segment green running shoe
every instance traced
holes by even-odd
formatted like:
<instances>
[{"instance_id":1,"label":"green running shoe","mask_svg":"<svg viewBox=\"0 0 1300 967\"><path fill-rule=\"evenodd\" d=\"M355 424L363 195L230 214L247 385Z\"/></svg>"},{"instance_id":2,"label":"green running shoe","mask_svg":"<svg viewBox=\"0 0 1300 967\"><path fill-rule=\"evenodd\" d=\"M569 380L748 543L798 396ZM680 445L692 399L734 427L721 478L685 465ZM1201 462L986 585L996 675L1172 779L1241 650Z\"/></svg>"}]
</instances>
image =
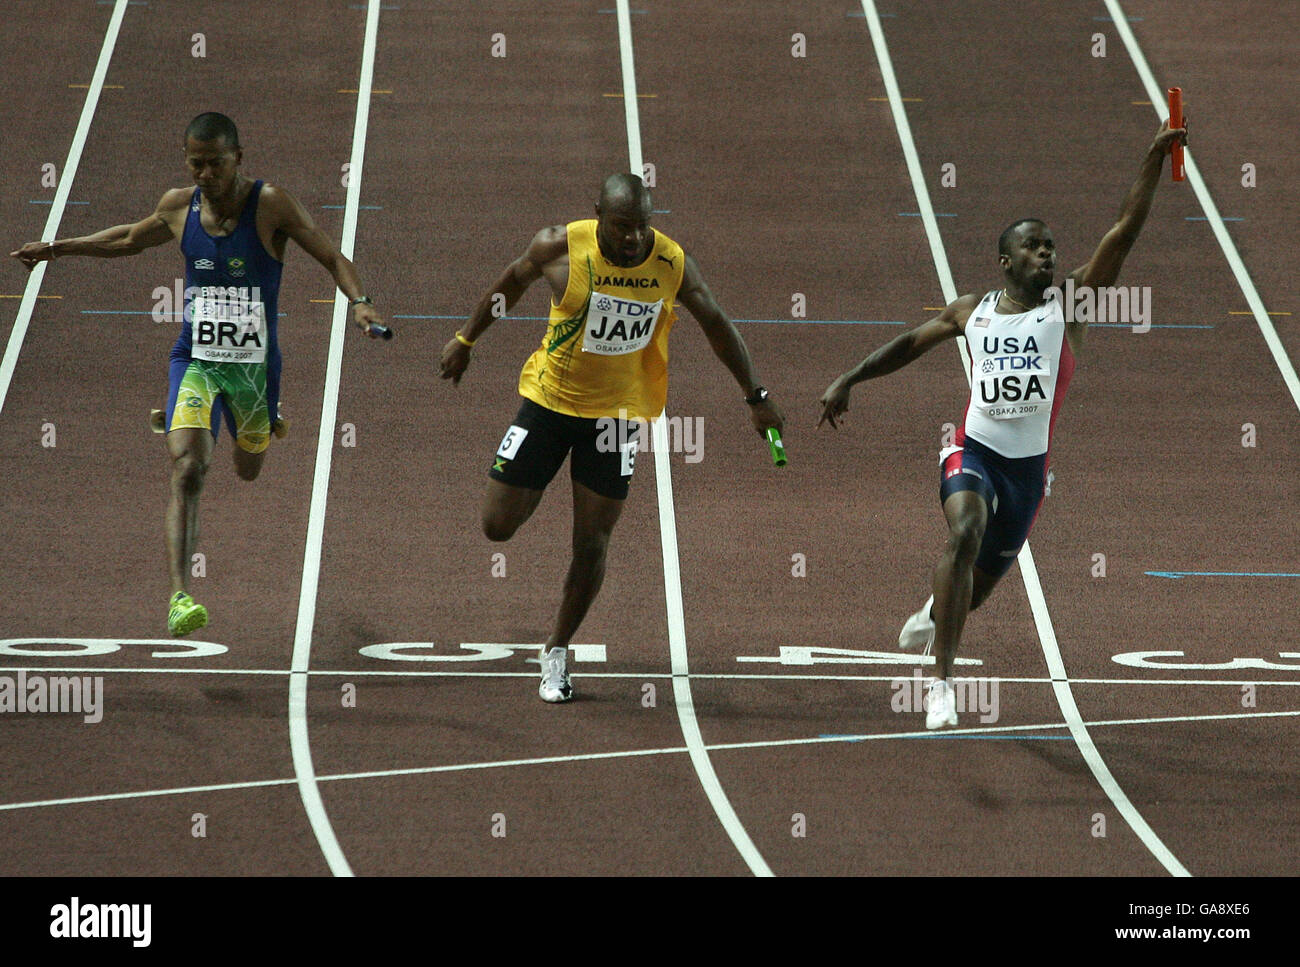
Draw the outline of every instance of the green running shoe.
<instances>
[{"instance_id":1,"label":"green running shoe","mask_svg":"<svg viewBox=\"0 0 1300 967\"><path fill-rule=\"evenodd\" d=\"M195 602L186 592L176 592L171 598L168 622L169 631L174 636L184 636L208 624L208 615L205 608Z\"/></svg>"}]
</instances>

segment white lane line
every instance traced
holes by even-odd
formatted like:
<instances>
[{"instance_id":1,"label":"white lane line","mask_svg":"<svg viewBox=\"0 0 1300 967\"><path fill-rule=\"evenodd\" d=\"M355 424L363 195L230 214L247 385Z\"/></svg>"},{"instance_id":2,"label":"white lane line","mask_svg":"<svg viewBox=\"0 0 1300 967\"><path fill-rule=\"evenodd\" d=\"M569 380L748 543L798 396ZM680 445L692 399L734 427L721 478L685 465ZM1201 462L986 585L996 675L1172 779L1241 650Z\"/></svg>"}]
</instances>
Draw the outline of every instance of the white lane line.
<instances>
[{"instance_id":1,"label":"white lane line","mask_svg":"<svg viewBox=\"0 0 1300 967\"><path fill-rule=\"evenodd\" d=\"M680 572L666 425L662 413L652 426L655 472L665 580L665 589L675 708L692 763L710 803L728 835L752 872L758 876L773 876L772 871L751 840L722 787L707 753L695 713L689 675ZM617 0L617 18L630 168L635 175L642 176L643 167L630 15L628 0Z\"/></svg>"},{"instance_id":2,"label":"white lane line","mask_svg":"<svg viewBox=\"0 0 1300 967\"><path fill-rule=\"evenodd\" d=\"M688 746L677 746L451 764L447 765L319 775L317 782L351 781L470 771L520 766L543 765L690 753ZM990 726L945 730L941 732L921 731L835 735L795 739L765 740L710 744L706 748L710 751L769 749L896 739L922 739L939 741L953 738L1061 730L1070 727L1064 721L1010 726ZM81 804L292 785L297 782L296 777L203 785L0 804L0 812L45 807ZM1087 724L1092 728L1137 725L1167 724L1236 719L1300 718L1300 710L1284 711L1099 720Z\"/></svg>"},{"instance_id":3,"label":"white lane line","mask_svg":"<svg viewBox=\"0 0 1300 967\"><path fill-rule=\"evenodd\" d=\"M205 793L293 785L298 781L293 778L211 784L129 792L92 795L14 803L0 804L0 812L42 807L86 804L199 793Z\"/></svg>"},{"instance_id":4,"label":"white lane line","mask_svg":"<svg viewBox=\"0 0 1300 967\"><path fill-rule=\"evenodd\" d=\"M263 676L288 676L295 673L288 669L137 667L10 666L0 665L0 678L12 672L84 675L93 674L165 674ZM888 682L911 681L906 674L883 675L744 673L705 673L693 672L683 677L698 680L856 682ZM503 671L371 670L308 669L307 676L394 678L478 677L483 678L537 678L536 671L516 672ZM1289 680L1237 679L1143 679L1069 678L1069 684L1126 685L1240 686L1300 686L1300 678ZM660 679L673 677L671 673L655 672L571 672L571 677L589 679ZM988 676L984 677L954 676L954 681L1008 684L1051 684L1056 680L1049 677Z\"/></svg>"},{"instance_id":5,"label":"white lane line","mask_svg":"<svg viewBox=\"0 0 1300 967\"><path fill-rule=\"evenodd\" d=\"M1296 406L1300 408L1300 379L1278 336L1275 328L1235 245L1188 148L1184 150L1185 175L1195 194L1251 311ZM1108 11L1138 73L1150 100L1160 120L1168 119L1167 92L1160 88L1117 0L1105 0Z\"/></svg>"},{"instance_id":6,"label":"white lane line","mask_svg":"<svg viewBox=\"0 0 1300 967\"><path fill-rule=\"evenodd\" d=\"M289 725L292 756L300 794L312 828L333 875L352 876L352 871L341 849L320 795L311 754L307 714L308 672L317 599L330 470L332 462L343 349L349 325L348 298L336 289L317 453L305 549L302 583L292 658L289 694ZM357 101L342 238L339 247L343 255L351 259L354 252L381 0L369 0Z\"/></svg>"},{"instance_id":7,"label":"white lane line","mask_svg":"<svg viewBox=\"0 0 1300 967\"><path fill-rule=\"evenodd\" d=\"M1053 691L1084 759L1099 784L1144 844L1170 873L1177 876L1190 875L1141 815L1114 778L1088 733L1073 697L1028 541L1026 541L1017 558L1022 573L1041 646L1053 681ZM931 246L946 303L954 302L958 295L939 235L928 192L875 5L873 0L861 0L870 31L914 189ZM962 340L957 340L963 358L963 372L970 380L970 360Z\"/></svg>"},{"instance_id":8,"label":"white lane line","mask_svg":"<svg viewBox=\"0 0 1300 967\"><path fill-rule=\"evenodd\" d=\"M65 210L91 124L94 116L129 0L116 0L76 130L58 182L54 199L40 241L55 240ZM3 408L48 263L40 262L29 273L23 295L4 355L0 362L0 413Z\"/></svg>"}]
</instances>

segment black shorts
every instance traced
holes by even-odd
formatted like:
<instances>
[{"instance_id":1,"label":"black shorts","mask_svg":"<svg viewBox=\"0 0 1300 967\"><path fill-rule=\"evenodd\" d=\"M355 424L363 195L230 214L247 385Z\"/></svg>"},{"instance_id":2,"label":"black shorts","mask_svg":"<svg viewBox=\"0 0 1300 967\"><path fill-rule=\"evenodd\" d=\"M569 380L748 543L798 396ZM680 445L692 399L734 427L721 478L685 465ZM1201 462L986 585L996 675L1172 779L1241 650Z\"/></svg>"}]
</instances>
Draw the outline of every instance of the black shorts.
<instances>
[{"instance_id":1,"label":"black shorts","mask_svg":"<svg viewBox=\"0 0 1300 967\"><path fill-rule=\"evenodd\" d=\"M570 474L572 479L604 497L621 500L627 497L642 426L640 422L610 418L582 418L554 412L525 398L511 426L507 431L496 453L490 476L509 485L544 491L571 451Z\"/></svg>"},{"instance_id":2,"label":"black shorts","mask_svg":"<svg viewBox=\"0 0 1300 967\"><path fill-rule=\"evenodd\" d=\"M999 578L1009 570L1029 534L1043 500L1047 467L1047 454L1024 458L1009 458L967 437L962 447L947 455L941 462L941 504L957 491L972 491L980 494L988 507L988 521L975 564L988 575Z\"/></svg>"}]
</instances>

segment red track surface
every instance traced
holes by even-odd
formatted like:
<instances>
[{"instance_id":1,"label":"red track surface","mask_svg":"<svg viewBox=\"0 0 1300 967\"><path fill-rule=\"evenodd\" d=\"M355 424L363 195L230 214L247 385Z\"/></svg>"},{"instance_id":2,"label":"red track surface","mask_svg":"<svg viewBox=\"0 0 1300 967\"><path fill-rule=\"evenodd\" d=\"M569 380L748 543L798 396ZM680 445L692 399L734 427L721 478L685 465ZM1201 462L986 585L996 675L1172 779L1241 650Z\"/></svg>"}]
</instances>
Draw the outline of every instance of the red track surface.
<instances>
[{"instance_id":1,"label":"red track surface","mask_svg":"<svg viewBox=\"0 0 1300 967\"><path fill-rule=\"evenodd\" d=\"M670 457L692 694L705 744L758 743L708 754L740 825L775 874L1165 875L1069 740L1018 570L969 623L962 654L1000 685L1000 718L1001 740L887 738L920 729L920 717L892 712L890 677L910 675L911 664L738 662L797 646L890 652L901 620L922 601L943 536L934 463L943 426L960 416L966 387L951 347L856 393L846 428L815 431L816 399L832 377L899 329L790 319L793 293L805 295L808 320L920 323L943 296L910 181L866 24L854 3L710 5L644 0L632 18L644 159L657 167L656 224L696 255L722 306L739 323L761 373L787 412L790 466L774 471L731 382L686 314L674 334L670 414L704 419L704 460ZM377 642L431 642L448 657L464 642L537 643L548 633L568 557L569 488L562 473L534 518L509 545L489 545L476 524L486 466L515 408L515 379L543 324L505 319L489 332L459 389L436 380L436 355L456 324L461 317L540 226L587 216L602 175L628 166L615 17L597 3L399 3L381 13L372 96L361 204L355 262L399 336L389 345L346 339L336 421L355 426L356 447L333 447L306 707L312 761L341 855L356 874L745 874L751 871L700 786L674 703L655 472L646 454L613 541L607 581L577 640L607 645L605 664L577 665L580 701L559 709L537 702L530 654L459 664L383 661L358 654ZM1120 284L1152 287L1153 330L1093 330L1053 447L1054 486L1030 543L1082 721L1182 719L1090 728L1102 760L1168 851L1193 875L1296 874L1300 835L1294 801L1296 686L1297 578L1147 576L1146 571L1297 572L1295 405L1205 220L1189 185L1164 184ZM281 294L285 406L295 423L252 486L215 459L200 513L208 574L194 588L214 619L197 637L230 649L212 658L154 658L139 644L95 659L0 656L0 670L92 667L105 678L105 719L92 727L71 716L0 715L0 871L11 874L326 874L330 869L299 797L288 736L288 696L332 312L327 276L295 249ZM88 310L146 310L182 268L174 249L127 260L52 265L0 413L2 637L163 638L165 462L144 415L161 401L173 325ZM996 286L995 236L1014 216L1039 215L1054 227L1067 268L1082 262L1111 222L1158 122L1102 3L965 3L882 6L884 30L959 291ZM295 3L296 16L155 0L128 13L74 182L60 237L143 217L165 189L186 183L175 141L193 113L223 109L241 124L246 172L288 187L337 238L355 106L366 12L342 2ZM1199 5L1132 0L1125 9L1159 83L1184 87L1197 162L1268 310L1299 312L1283 243L1296 219L1296 160L1277 135L1294 120L1269 92L1295 88L1297 28L1254 5L1223 18ZM6 39L42 109L13 93L0 106L7 151L0 213L11 247L39 235L54 191L39 186L40 164L65 158L111 6L13 2ZM1119 653L1179 650L1193 665L1266 658L1281 668L1162 670L1117 665ZM1288 353L1299 351L1292 314L1273 317ZM875 741L775 744L831 735L883 736ZM1240 682L1276 682L1243 709ZM25 277L11 261L2 294L22 294ZM514 314L544 315L540 288ZM207 58L189 55L194 30L206 32ZM1241 187L1241 164L1256 165L1258 187ZM206 814L209 836L191 836L192 814ZM1107 36L1107 57L1090 56L1093 33ZM807 57L791 57L792 34L806 35ZM491 57L493 34L506 34L507 57ZM943 164L955 164L957 187L940 187ZM1256 426L1258 446L1242 447L1243 423ZM8 330L19 300L0 301Z\"/></svg>"}]
</instances>

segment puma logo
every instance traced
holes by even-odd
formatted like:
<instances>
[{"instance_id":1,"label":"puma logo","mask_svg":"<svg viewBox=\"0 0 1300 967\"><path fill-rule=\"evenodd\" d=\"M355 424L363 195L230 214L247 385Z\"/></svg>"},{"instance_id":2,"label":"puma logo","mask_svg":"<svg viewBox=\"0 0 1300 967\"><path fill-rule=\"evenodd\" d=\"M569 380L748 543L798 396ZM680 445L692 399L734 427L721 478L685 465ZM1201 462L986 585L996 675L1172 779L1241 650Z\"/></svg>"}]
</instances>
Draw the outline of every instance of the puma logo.
<instances>
[{"instance_id":1,"label":"puma logo","mask_svg":"<svg viewBox=\"0 0 1300 967\"><path fill-rule=\"evenodd\" d=\"M657 259L665 262L671 266L669 267L675 268L675 261L661 254L656 256Z\"/></svg>"}]
</instances>

